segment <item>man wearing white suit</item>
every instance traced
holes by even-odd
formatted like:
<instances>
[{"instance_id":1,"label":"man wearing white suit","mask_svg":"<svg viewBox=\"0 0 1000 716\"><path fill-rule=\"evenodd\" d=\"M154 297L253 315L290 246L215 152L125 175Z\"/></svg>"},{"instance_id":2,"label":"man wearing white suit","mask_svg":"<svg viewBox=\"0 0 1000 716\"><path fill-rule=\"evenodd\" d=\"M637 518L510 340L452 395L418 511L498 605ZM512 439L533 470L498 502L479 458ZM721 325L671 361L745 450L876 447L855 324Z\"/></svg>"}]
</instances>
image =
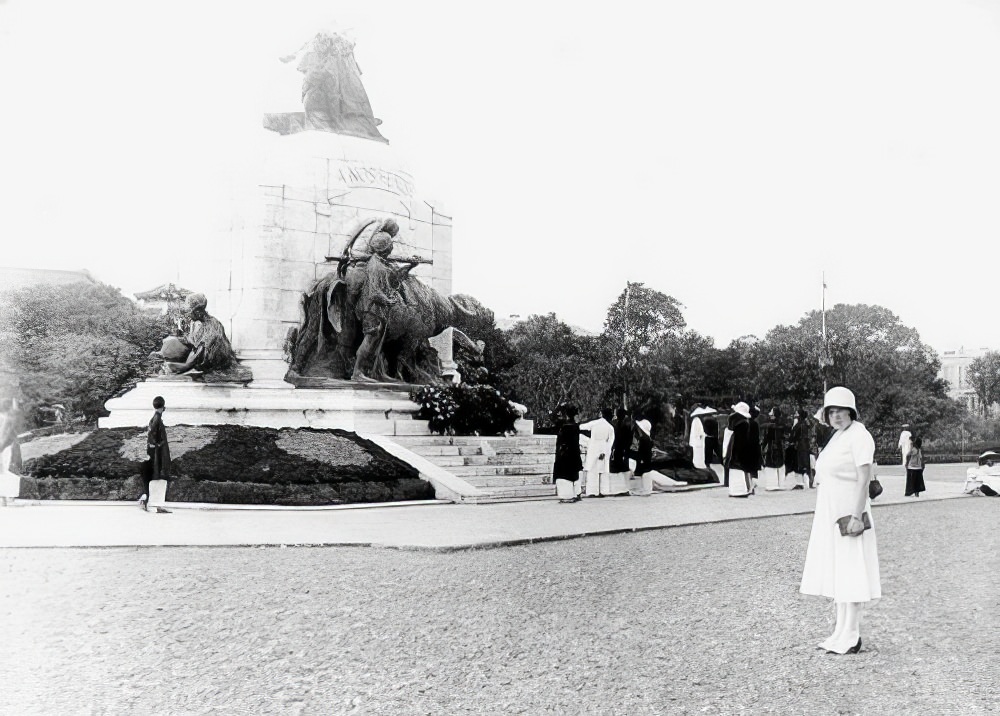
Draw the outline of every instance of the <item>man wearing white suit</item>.
<instances>
[{"instance_id":1,"label":"man wearing white suit","mask_svg":"<svg viewBox=\"0 0 1000 716\"><path fill-rule=\"evenodd\" d=\"M613 416L611 409L602 409L600 418L580 425L580 431L590 431L590 437L581 436L581 443L586 445L587 450L583 468L587 472L586 487L586 497L596 497L627 492L627 485L621 485L621 490L615 490L615 486L611 484L610 463L611 450L614 439L614 428L610 421Z\"/></svg>"}]
</instances>

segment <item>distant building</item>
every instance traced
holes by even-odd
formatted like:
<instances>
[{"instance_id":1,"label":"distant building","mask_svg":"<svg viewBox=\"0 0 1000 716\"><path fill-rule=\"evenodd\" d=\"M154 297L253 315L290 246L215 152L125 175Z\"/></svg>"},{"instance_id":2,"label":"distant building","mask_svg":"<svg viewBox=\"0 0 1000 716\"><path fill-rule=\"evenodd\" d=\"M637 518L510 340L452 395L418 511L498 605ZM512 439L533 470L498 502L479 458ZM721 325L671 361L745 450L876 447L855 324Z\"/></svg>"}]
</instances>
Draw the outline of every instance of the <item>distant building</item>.
<instances>
[{"instance_id":1,"label":"distant building","mask_svg":"<svg viewBox=\"0 0 1000 716\"><path fill-rule=\"evenodd\" d=\"M81 282L97 283L95 278L85 269L75 270L62 270L8 267L0 267L0 290L14 290L36 285L63 285Z\"/></svg>"},{"instance_id":2,"label":"distant building","mask_svg":"<svg viewBox=\"0 0 1000 716\"><path fill-rule=\"evenodd\" d=\"M975 411L980 409L979 402L974 390L968 382L968 368L974 360L983 356L992 349L987 348L968 349L962 347L957 350L944 351L940 355L941 368L939 376L948 382L949 388L948 393L949 397L962 401L970 410Z\"/></svg>"},{"instance_id":3,"label":"distant building","mask_svg":"<svg viewBox=\"0 0 1000 716\"><path fill-rule=\"evenodd\" d=\"M176 311L182 308L187 297L194 292L169 282L146 291L134 294L140 309L150 315L164 315L171 311Z\"/></svg>"}]
</instances>

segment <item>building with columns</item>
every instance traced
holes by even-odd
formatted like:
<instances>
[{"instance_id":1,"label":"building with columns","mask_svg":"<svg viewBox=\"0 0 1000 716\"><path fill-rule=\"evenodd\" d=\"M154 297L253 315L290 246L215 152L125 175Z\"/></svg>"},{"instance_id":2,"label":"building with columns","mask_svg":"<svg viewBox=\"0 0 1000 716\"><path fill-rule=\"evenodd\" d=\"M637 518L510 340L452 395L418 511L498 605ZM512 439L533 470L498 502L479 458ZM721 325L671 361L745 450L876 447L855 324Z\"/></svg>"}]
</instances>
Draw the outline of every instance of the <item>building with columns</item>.
<instances>
[{"instance_id":1,"label":"building with columns","mask_svg":"<svg viewBox=\"0 0 1000 716\"><path fill-rule=\"evenodd\" d=\"M971 410L975 411L979 410L978 398L968 380L968 368L974 360L987 354L992 349L985 347L970 349L962 347L956 350L947 350L940 353L941 368L939 376L948 382L949 387L948 396L961 401Z\"/></svg>"}]
</instances>

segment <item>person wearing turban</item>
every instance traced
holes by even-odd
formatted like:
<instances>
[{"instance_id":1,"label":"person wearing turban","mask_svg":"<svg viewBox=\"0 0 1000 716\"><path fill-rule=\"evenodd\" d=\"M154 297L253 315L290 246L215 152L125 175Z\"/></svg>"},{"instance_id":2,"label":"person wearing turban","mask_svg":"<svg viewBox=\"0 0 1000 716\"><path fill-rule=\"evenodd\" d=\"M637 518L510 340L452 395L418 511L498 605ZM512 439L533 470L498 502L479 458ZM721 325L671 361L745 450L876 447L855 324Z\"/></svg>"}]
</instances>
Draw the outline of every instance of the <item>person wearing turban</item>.
<instances>
[{"instance_id":1,"label":"person wearing turban","mask_svg":"<svg viewBox=\"0 0 1000 716\"><path fill-rule=\"evenodd\" d=\"M224 371L236 365L238 360L226 335L222 323L206 312L207 300L204 294L194 293L187 297L185 310L192 323L184 339L191 348L183 362L164 362L165 369L174 373L184 373L191 370L206 371Z\"/></svg>"}]
</instances>

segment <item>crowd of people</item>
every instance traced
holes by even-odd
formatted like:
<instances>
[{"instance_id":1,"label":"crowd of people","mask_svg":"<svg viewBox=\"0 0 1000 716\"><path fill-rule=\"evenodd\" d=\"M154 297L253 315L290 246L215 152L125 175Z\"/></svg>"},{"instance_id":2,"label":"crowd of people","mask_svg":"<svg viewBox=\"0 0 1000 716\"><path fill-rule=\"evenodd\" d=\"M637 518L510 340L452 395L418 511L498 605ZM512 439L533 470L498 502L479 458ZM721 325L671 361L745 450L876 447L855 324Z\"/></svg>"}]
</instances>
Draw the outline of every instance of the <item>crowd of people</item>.
<instances>
[{"instance_id":1,"label":"crowd of people","mask_svg":"<svg viewBox=\"0 0 1000 716\"><path fill-rule=\"evenodd\" d=\"M832 432L818 416L809 416L805 410L799 408L788 425L779 406L763 412L757 407L742 401L732 406L729 414L723 414L709 406L699 404L690 412L686 427L687 442L694 467L706 468L715 462L723 466L723 485L728 486L730 497L745 498L755 494L758 481L762 479L766 490L785 489L787 479L794 477L795 482L791 489L803 490L815 487L815 463L820 451Z\"/></svg>"},{"instance_id":2,"label":"crowd of people","mask_svg":"<svg viewBox=\"0 0 1000 716\"><path fill-rule=\"evenodd\" d=\"M765 410L741 400L724 413L700 402L689 412L677 411L668 428L687 445L690 462L696 469L710 469L713 464L721 465L721 481L732 498L747 498L756 494L759 482L765 491L814 489L818 484L816 465L821 451L836 431L823 420L822 409L813 415L800 408L787 420L779 406ZM553 476L561 502L577 502L584 498L652 493L652 426L639 410L603 409L596 419L579 423L577 407L567 403L557 407L550 416L557 427L556 457ZM924 490L922 441L905 426L898 443L907 477L906 496L918 496Z\"/></svg>"},{"instance_id":3,"label":"crowd of people","mask_svg":"<svg viewBox=\"0 0 1000 716\"><path fill-rule=\"evenodd\" d=\"M744 498L756 494L757 481L763 481L765 490L810 489L816 486L816 461L822 449L835 431L823 422L821 412L811 416L802 408L793 413L791 424L786 421L780 408L775 407L766 412L745 402L740 402L732 406L729 414L720 413L711 407L699 404L690 412L685 429L692 462L697 467L706 467L715 462L723 466L723 484L727 486L731 497ZM898 444L906 477L905 496L917 497L926 489L923 481L924 461L921 437L913 435L907 423L902 430ZM724 436L718 437L721 424Z\"/></svg>"},{"instance_id":4,"label":"crowd of people","mask_svg":"<svg viewBox=\"0 0 1000 716\"><path fill-rule=\"evenodd\" d=\"M860 628L862 606L882 597L878 556L870 499L875 467L875 441L859 419L854 393L840 386L826 392L822 408L814 417L799 409L788 427L779 408L772 408L765 414L745 402L737 402L727 416L701 404L690 412L685 430L695 467L704 468L717 459L723 466L723 478L733 498L754 495L758 479L765 480L766 489L781 489L785 474L795 474L796 483L791 489L819 488L800 587L800 592L832 599L836 610L833 633L817 646L833 654L857 653L862 647ZM636 493L631 476L646 477L652 466L651 424L640 414L604 409L599 419L578 423L576 406L562 404L553 413L557 434L554 476L560 503L576 503L587 497ZM908 434L900 439L903 463L908 469L908 483L923 488L921 440Z\"/></svg>"},{"instance_id":5,"label":"crowd of people","mask_svg":"<svg viewBox=\"0 0 1000 716\"><path fill-rule=\"evenodd\" d=\"M602 410L599 418L583 423L577 422L578 409L571 404L560 404L551 416L557 428L556 452L553 475L560 503L577 503L585 496L589 498L633 494L648 495L652 493L652 425L638 409L630 413L623 408ZM581 446L585 451L585 456L581 456ZM585 476L581 485L581 472Z\"/></svg>"}]
</instances>

